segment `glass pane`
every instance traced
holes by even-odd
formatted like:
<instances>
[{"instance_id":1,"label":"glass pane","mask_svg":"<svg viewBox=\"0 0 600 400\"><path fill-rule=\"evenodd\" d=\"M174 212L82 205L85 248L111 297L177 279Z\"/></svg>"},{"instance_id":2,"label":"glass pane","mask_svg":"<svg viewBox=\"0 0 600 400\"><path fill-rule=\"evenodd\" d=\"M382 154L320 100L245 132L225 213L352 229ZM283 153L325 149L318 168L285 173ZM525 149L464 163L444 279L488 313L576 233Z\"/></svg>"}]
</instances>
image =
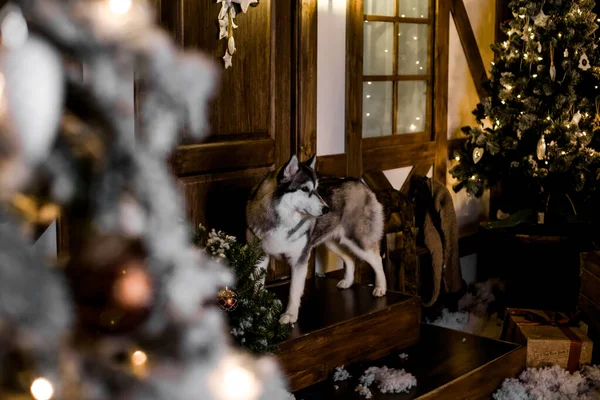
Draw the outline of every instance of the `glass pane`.
<instances>
[{"instance_id":1,"label":"glass pane","mask_svg":"<svg viewBox=\"0 0 600 400\"><path fill-rule=\"evenodd\" d=\"M363 82L363 124L362 137L375 137L391 135L392 131L392 82Z\"/></svg>"},{"instance_id":2,"label":"glass pane","mask_svg":"<svg viewBox=\"0 0 600 400\"><path fill-rule=\"evenodd\" d=\"M364 0L364 14L370 15L393 16L395 15L395 0Z\"/></svg>"},{"instance_id":3,"label":"glass pane","mask_svg":"<svg viewBox=\"0 0 600 400\"><path fill-rule=\"evenodd\" d=\"M363 61L363 74L368 75L393 75L393 61L394 47L393 35L394 27L393 23L383 22L369 22L365 21L364 28Z\"/></svg>"},{"instance_id":4,"label":"glass pane","mask_svg":"<svg viewBox=\"0 0 600 400\"><path fill-rule=\"evenodd\" d=\"M401 17L412 18L428 18L429 0L400 0L399 9L399 14ZM378 1L374 0L372 1Z\"/></svg>"},{"instance_id":5,"label":"glass pane","mask_svg":"<svg viewBox=\"0 0 600 400\"><path fill-rule=\"evenodd\" d=\"M422 132L425 130L427 93L427 83L424 81L401 81L397 82L398 90L397 131L399 134L403 133Z\"/></svg>"},{"instance_id":6,"label":"glass pane","mask_svg":"<svg viewBox=\"0 0 600 400\"><path fill-rule=\"evenodd\" d=\"M428 25L424 24L399 24L398 35L399 46L398 53L398 74L403 75L420 75L428 73Z\"/></svg>"}]
</instances>

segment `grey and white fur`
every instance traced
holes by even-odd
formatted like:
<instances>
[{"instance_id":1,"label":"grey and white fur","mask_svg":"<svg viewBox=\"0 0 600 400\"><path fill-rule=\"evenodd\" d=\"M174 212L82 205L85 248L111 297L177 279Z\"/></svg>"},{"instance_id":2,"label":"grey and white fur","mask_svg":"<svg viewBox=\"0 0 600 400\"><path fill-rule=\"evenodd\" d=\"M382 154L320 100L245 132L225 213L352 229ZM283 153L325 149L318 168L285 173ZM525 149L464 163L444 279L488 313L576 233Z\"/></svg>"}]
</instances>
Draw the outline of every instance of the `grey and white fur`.
<instances>
[{"instance_id":1,"label":"grey and white fur","mask_svg":"<svg viewBox=\"0 0 600 400\"><path fill-rule=\"evenodd\" d=\"M349 288L353 284L355 267L352 254L365 261L375 270L375 286L372 294L378 298L386 293L386 280L379 251L384 227L383 207L377 200L375 195L362 181L348 178L330 178L318 179L315 170L315 156L300 164L295 154L283 167L266 175L254 188L250 194L246 209L248 232L248 240L257 236L266 255L259 268L267 268L270 257L287 261L291 267L291 285L287 309L280 319L280 323L295 323L297 319L307 274L308 261L312 250L322 244L342 259L345 265L344 278L336 285L341 289Z\"/></svg>"}]
</instances>

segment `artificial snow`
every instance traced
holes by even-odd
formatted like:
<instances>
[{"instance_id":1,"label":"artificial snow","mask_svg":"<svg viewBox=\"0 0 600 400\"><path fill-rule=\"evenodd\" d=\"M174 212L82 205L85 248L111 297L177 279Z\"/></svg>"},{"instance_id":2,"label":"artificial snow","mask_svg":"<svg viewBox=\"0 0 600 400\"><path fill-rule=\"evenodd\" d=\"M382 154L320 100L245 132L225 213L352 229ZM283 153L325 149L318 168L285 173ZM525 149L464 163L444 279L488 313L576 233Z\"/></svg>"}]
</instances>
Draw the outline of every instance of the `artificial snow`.
<instances>
[{"instance_id":1,"label":"artificial snow","mask_svg":"<svg viewBox=\"0 0 600 400\"><path fill-rule=\"evenodd\" d=\"M600 367L596 366L585 366L578 372L571 374L563 368L556 366L541 368L530 368L526 370L520 375L518 379L511 378L504 381L501 387L493 396L494 400L535 400L539 399L550 400L595 400L600 399Z\"/></svg>"},{"instance_id":2,"label":"artificial snow","mask_svg":"<svg viewBox=\"0 0 600 400\"><path fill-rule=\"evenodd\" d=\"M333 376L333 380L336 381L343 381L351 377L351 375L344 369L344 365L338 367L337 366Z\"/></svg>"},{"instance_id":3,"label":"artificial snow","mask_svg":"<svg viewBox=\"0 0 600 400\"><path fill-rule=\"evenodd\" d=\"M382 367L369 367L359 379L362 386L367 388L377 381L378 385L378 389L383 393L395 393L408 392L413 387L417 386L417 380L412 374L408 373L403 369L395 369L384 366Z\"/></svg>"},{"instance_id":4,"label":"artificial snow","mask_svg":"<svg viewBox=\"0 0 600 400\"><path fill-rule=\"evenodd\" d=\"M366 399L370 399L372 398L372 394L369 388L365 386L361 385L358 385L355 389L355 391L359 393L361 395L365 396Z\"/></svg>"},{"instance_id":5,"label":"artificial snow","mask_svg":"<svg viewBox=\"0 0 600 400\"><path fill-rule=\"evenodd\" d=\"M399 358L403 360L409 359L408 358L408 354L404 353L400 353L402 354L399 354Z\"/></svg>"}]
</instances>

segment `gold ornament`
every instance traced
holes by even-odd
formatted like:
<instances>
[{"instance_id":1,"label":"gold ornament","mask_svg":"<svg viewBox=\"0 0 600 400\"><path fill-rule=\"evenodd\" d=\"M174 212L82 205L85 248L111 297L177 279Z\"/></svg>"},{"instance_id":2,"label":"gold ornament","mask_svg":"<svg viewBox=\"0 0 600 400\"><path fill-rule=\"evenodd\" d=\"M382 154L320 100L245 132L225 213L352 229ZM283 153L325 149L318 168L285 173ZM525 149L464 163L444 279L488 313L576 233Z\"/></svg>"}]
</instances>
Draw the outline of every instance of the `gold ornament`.
<instances>
[{"instance_id":1,"label":"gold ornament","mask_svg":"<svg viewBox=\"0 0 600 400\"><path fill-rule=\"evenodd\" d=\"M556 77L556 69L554 63L554 49L552 45L550 45L550 68L549 72L551 80L554 81Z\"/></svg>"},{"instance_id":2,"label":"gold ornament","mask_svg":"<svg viewBox=\"0 0 600 400\"><path fill-rule=\"evenodd\" d=\"M474 163L476 164L480 161L482 157L484 152L484 148L481 148L477 147L473 149L473 155L472 153Z\"/></svg>"},{"instance_id":3,"label":"gold ornament","mask_svg":"<svg viewBox=\"0 0 600 400\"><path fill-rule=\"evenodd\" d=\"M220 290L217 294L217 300L219 304L224 310L229 311L234 311L237 306L237 297L236 293L232 290L227 288Z\"/></svg>"},{"instance_id":4,"label":"gold ornament","mask_svg":"<svg viewBox=\"0 0 600 400\"><path fill-rule=\"evenodd\" d=\"M585 53L583 53L580 58L578 68L585 71L589 69L591 67L587 56Z\"/></svg>"},{"instance_id":5,"label":"gold ornament","mask_svg":"<svg viewBox=\"0 0 600 400\"><path fill-rule=\"evenodd\" d=\"M542 135L537 144L536 152L537 154L537 158L542 161L545 157L546 153L546 144L545 140L544 135Z\"/></svg>"}]
</instances>

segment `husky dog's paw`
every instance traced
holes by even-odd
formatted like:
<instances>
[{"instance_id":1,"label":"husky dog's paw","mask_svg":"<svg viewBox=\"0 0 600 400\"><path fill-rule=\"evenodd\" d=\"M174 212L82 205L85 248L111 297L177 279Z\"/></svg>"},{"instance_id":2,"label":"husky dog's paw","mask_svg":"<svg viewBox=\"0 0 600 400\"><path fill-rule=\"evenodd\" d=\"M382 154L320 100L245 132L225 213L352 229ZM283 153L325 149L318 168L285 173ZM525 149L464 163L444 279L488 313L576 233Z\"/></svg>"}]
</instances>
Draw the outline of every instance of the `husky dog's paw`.
<instances>
[{"instance_id":1,"label":"husky dog's paw","mask_svg":"<svg viewBox=\"0 0 600 400\"><path fill-rule=\"evenodd\" d=\"M338 282L337 287L341 289L346 289L352 286L353 282L353 280L345 279L343 279Z\"/></svg>"},{"instance_id":2,"label":"husky dog's paw","mask_svg":"<svg viewBox=\"0 0 600 400\"><path fill-rule=\"evenodd\" d=\"M286 324L295 323L297 320L297 315L293 315L288 313L285 313L281 315L280 320L279 319L280 324Z\"/></svg>"},{"instance_id":3,"label":"husky dog's paw","mask_svg":"<svg viewBox=\"0 0 600 400\"><path fill-rule=\"evenodd\" d=\"M375 288L372 293L373 296L376 297L380 297L384 296L386 292L386 288L379 287L375 287Z\"/></svg>"}]
</instances>

